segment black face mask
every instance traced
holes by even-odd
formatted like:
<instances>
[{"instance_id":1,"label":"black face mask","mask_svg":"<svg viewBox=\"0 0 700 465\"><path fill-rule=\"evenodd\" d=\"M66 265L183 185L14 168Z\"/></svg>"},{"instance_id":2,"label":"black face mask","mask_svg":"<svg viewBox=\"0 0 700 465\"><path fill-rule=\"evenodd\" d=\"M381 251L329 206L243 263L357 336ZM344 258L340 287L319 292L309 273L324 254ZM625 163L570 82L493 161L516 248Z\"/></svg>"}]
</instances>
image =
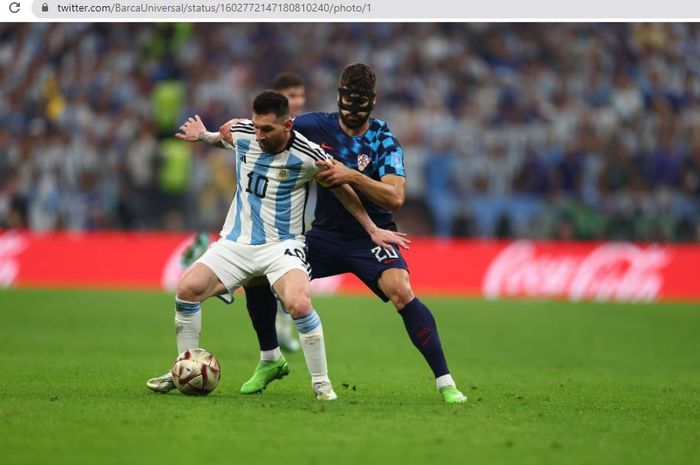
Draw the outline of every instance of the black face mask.
<instances>
[{"instance_id":1,"label":"black face mask","mask_svg":"<svg viewBox=\"0 0 700 465\"><path fill-rule=\"evenodd\" d=\"M345 88L339 88L338 91L339 94L338 107L341 110L347 111L359 117L359 113L367 113L362 117L352 120L349 119L340 112L341 119L346 126L352 129L360 127L368 120L370 114L374 107L374 99L376 95L374 91L367 91L353 90ZM349 103L344 103L343 100L351 102Z\"/></svg>"}]
</instances>

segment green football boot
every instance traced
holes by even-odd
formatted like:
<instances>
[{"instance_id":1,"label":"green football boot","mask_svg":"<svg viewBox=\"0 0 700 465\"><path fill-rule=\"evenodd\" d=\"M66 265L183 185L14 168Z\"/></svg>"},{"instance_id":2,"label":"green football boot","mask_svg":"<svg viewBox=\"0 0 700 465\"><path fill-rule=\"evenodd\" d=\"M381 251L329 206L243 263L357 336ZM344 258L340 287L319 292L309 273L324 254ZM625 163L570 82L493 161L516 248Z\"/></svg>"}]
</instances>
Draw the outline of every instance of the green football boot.
<instances>
[{"instance_id":1,"label":"green football boot","mask_svg":"<svg viewBox=\"0 0 700 465\"><path fill-rule=\"evenodd\" d=\"M197 233L192 242L183 253L181 257L181 264L183 268L188 268L205 253L209 246L209 235L206 231Z\"/></svg>"},{"instance_id":2,"label":"green football boot","mask_svg":"<svg viewBox=\"0 0 700 465\"><path fill-rule=\"evenodd\" d=\"M449 404L463 403L467 401L467 397L454 386L446 386L440 389L440 393L444 401Z\"/></svg>"},{"instance_id":3,"label":"green football boot","mask_svg":"<svg viewBox=\"0 0 700 465\"><path fill-rule=\"evenodd\" d=\"M281 379L290 373L287 361L285 359L283 355L276 361L260 361L253 374L252 377L241 386L240 392L245 395L259 393L263 391L269 383L277 379Z\"/></svg>"}]
</instances>

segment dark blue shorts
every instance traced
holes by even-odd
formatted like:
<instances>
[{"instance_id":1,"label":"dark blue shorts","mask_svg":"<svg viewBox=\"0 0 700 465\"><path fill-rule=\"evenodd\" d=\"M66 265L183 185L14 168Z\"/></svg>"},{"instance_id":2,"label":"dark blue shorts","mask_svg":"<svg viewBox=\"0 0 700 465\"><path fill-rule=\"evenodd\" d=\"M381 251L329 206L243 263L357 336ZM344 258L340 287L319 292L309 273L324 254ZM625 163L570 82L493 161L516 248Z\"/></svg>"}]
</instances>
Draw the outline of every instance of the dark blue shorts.
<instances>
[{"instance_id":1,"label":"dark blue shorts","mask_svg":"<svg viewBox=\"0 0 700 465\"><path fill-rule=\"evenodd\" d=\"M378 280L384 270L396 268L408 270L408 265L396 246L391 249L383 249L373 243L369 237L355 238L330 232L311 229L306 235L307 257L311 267L311 279L319 278L347 273L351 273L355 275L382 300L386 302L390 299L378 288Z\"/></svg>"}]
</instances>

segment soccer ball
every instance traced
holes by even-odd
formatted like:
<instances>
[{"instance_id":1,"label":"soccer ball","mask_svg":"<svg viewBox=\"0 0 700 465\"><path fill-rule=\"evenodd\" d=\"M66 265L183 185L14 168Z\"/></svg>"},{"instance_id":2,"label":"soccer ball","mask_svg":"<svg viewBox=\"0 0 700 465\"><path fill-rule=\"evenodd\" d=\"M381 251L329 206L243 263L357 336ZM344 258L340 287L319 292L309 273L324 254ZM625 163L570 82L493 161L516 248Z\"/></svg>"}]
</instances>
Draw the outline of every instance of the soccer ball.
<instances>
[{"instance_id":1,"label":"soccer ball","mask_svg":"<svg viewBox=\"0 0 700 465\"><path fill-rule=\"evenodd\" d=\"M176 387L183 393L189 395L206 395L213 391L218 384L220 377L220 365L216 358L206 350L201 348L194 348L196 349L187 350L178 356L172 368L171 373Z\"/></svg>"}]
</instances>

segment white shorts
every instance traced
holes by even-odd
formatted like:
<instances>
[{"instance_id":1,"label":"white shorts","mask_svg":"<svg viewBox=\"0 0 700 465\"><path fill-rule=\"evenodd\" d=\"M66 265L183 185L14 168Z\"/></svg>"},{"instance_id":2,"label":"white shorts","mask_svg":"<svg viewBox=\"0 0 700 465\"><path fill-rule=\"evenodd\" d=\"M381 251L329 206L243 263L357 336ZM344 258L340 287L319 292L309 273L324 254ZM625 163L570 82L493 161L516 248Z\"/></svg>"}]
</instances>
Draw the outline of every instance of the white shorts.
<instances>
[{"instance_id":1,"label":"white shorts","mask_svg":"<svg viewBox=\"0 0 700 465\"><path fill-rule=\"evenodd\" d=\"M233 292L253 278L262 276L266 276L271 286L280 278L290 270L298 269L310 276L310 266L306 259L306 251L304 242L292 239L260 245L252 245L242 244L221 238L210 246L206 252L195 262L204 264L211 269L226 288L230 295L222 298L227 301L233 300Z\"/></svg>"}]
</instances>

